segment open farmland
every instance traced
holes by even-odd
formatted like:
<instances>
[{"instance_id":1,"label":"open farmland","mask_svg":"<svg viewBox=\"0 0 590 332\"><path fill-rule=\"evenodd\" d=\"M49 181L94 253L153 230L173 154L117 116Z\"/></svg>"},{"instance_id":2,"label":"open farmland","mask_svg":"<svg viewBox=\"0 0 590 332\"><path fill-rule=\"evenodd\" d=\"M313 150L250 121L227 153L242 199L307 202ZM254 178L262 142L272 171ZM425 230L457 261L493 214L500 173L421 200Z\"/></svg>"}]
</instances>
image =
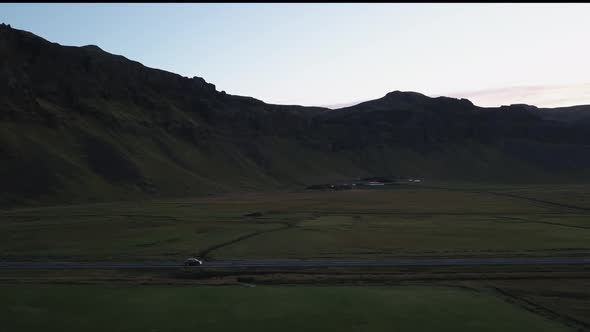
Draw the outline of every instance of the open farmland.
<instances>
[{"instance_id":1,"label":"open farmland","mask_svg":"<svg viewBox=\"0 0 590 332\"><path fill-rule=\"evenodd\" d=\"M562 325L509 304L491 295L456 288L438 287L277 287L266 286L252 288L236 287L156 287L60 286L29 286L25 287L0 287L4 300L0 304L0 310L3 316L1 329L8 331L102 331L112 329L112 321L118 321L117 331L192 331L196 330L217 331L324 331L328 330L355 331L413 330L418 331L538 331L556 332L569 330Z\"/></svg>"},{"instance_id":2,"label":"open farmland","mask_svg":"<svg viewBox=\"0 0 590 332\"><path fill-rule=\"evenodd\" d=\"M335 192L273 192L239 193L190 199L148 201L132 203L111 203L8 210L0 213L0 252L3 260L63 260L136 261L153 260L180 261L188 256L199 255L215 260L278 259L372 259L414 257L578 256L590 254L590 213L583 207L588 204L588 189L581 186L553 186L534 188L540 200L527 194L528 188L510 186L500 187L456 187L393 186L387 190L358 190ZM564 191L578 198L574 207L563 205Z\"/></svg>"}]
</instances>

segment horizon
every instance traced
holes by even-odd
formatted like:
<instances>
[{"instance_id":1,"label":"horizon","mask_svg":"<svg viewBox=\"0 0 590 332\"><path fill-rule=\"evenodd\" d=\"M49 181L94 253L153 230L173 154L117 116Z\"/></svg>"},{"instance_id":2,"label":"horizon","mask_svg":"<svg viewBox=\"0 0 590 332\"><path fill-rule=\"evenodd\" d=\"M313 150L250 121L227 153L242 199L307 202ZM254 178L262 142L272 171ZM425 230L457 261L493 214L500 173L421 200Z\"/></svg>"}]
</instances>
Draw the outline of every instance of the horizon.
<instances>
[{"instance_id":1,"label":"horizon","mask_svg":"<svg viewBox=\"0 0 590 332\"><path fill-rule=\"evenodd\" d=\"M331 108L344 107L379 98L391 91L415 91L431 97L445 96L468 99L478 106L491 107L514 104L527 104L539 107L563 107L590 103L590 69L584 65L590 53L590 47L580 42L590 23L575 17L590 14L590 4L443 4L439 5L407 4L270 4L109 4L1 4L0 20L16 29L28 31L52 42L69 46L97 45L106 52L121 55L150 67L172 72L186 77L199 76L230 94L250 96L272 104L315 106ZM350 29L348 22L356 13L358 25ZM182 18L202 17L197 23ZM399 48L384 44L398 41ZM492 28L493 22L502 23L501 28ZM106 16L113 23L104 27ZM83 24L85 29L72 29ZM151 20L161 19L155 26ZM495 63L486 67L486 61ZM135 13L132 20L128 13Z\"/></svg>"}]
</instances>

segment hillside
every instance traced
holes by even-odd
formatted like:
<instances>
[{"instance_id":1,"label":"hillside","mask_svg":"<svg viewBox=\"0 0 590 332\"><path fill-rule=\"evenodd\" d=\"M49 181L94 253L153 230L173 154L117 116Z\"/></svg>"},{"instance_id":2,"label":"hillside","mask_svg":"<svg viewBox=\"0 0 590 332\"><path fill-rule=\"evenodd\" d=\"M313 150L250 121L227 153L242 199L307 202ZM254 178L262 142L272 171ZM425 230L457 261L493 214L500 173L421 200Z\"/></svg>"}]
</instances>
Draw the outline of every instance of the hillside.
<instances>
[{"instance_id":1,"label":"hillside","mask_svg":"<svg viewBox=\"0 0 590 332\"><path fill-rule=\"evenodd\" d=\"M137 62L104 51L97 46L70 47L52 43L30 33L0 25L0 183L0 206L7 207L26 204L46 204L208 194L236 190L259 190L302 187L311 183L369 175L407 175L442 181L522 182L577 182L590 180L590 122L576 120L587 118L588 107L570 108L562 120L560 110L537 109L526 105L515 105L498 108L479 108L466 99L432 98L413 92L392 92L379 99L340 109L265 104L255 98L229 95L199 77L189 78L161 70L148 68Z\"/></svg>"}]
</instances>

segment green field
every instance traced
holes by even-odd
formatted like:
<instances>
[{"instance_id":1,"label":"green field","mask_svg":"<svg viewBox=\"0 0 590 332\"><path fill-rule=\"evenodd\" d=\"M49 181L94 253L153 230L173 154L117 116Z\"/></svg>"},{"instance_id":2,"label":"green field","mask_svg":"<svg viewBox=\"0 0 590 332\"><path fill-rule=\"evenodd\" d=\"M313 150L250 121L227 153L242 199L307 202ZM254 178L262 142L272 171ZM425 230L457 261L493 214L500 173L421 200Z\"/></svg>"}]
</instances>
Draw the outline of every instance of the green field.
<instances>
[{"instance_id":1,"label":"green field","mask_svg":"<svg viewBox=\"0 0 590 332\"><path fill-rule=\"evenodd\" d=\"M1 331L57 331L61 332L74 331L410 331L569 331L564 326L507 303L491 295L453 288L439 287L288 287L154 287L56 286L0 287L3 299L0 303Z\"/></svg>"},{"instance_id":2,"label":"green field","mask_svg":"<svg viewBox=\"0 0 590 332\"><path fill-rule=\"evenodd\" d=\"M194 198L44 207L0 211L0 260L93 260L129 261L156 260L181 262L188 256L199 255L214 260L279 259L376 259L410 257L590 256L590 188L579 185L515 186L485 186L469 184L439 184L431 186L393 186L379 189L330 192L293 191L269 192L243 192ZM27 331L106 331L117 327L116 331L332 331L565 331L588 327L588 298L587 268L558 267L530 269L507 268L465 268L363 271L325 271L321 274L256 274L233 275L206 278L177 271L1 271L0 332ZM228 286L241 281L255 283L257 287ZM298 283L316 286L283 286Z\"/></svg>"},{"instance_id":3,"label":"green field","mask_svg":"<svg viewBox=\"0 0 590 332\"><path fill-rule=\"evenodd\" d=\"M11 210L0 212L0 259L5 260L182 260L187 256L207 254L207 259L371 259L405 257L558 256L590 255L590 209L590 189L586 186L501 186L487 187L471 185L441 186L437 188L422 186L393 186L385 190L359 190L335 192L274 192L240 193L186 199L62 206ZM259 216L245 216L259 211Z\"/></svg>"}]
</instances>

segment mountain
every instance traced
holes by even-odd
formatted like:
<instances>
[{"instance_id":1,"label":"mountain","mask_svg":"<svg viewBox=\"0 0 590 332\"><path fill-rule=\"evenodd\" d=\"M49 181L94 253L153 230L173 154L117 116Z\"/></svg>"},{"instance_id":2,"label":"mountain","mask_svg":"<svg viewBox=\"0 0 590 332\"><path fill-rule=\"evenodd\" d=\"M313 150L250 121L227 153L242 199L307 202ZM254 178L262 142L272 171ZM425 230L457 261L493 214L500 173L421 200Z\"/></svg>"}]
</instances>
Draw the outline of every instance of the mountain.
<instances>
[{"instance_id":1,"label":"mountain","mask_svg":"<svg viewBox=\"0 0 590 332\"><path fill-rule=\"evenodd\" d=\"M581 105L577 106L566 107L552 108L540 108L540 115L545 119L549 120L570 123L568 124L586 125L590 124L590 105Z\"/></svg>"},{"instance_id":2,"label":"mountain","mask_svg":"<svg viewBox=\"0 0 590 332\"><path fill-rule=\"evenodd\" d=\"M48 204L199 195L236 190L262 190L284 188L302 188L310 184L361 176L391 176L406 175L436 181L535 182L577 182L590 180L590 127L588 106L560 109L540 109L526 105L513 105L496 108L480 108L467 100L443 97L433 98L414 92L394 91L379 99L337 109L267 104L254 98L227 94L199 77L190 78L148 67L119 55L111 54L94 45L79 47L63 46L3 24L0 28L0 170L0 205L6 207L33 204Z\"/></svg>"}]
</instances>

